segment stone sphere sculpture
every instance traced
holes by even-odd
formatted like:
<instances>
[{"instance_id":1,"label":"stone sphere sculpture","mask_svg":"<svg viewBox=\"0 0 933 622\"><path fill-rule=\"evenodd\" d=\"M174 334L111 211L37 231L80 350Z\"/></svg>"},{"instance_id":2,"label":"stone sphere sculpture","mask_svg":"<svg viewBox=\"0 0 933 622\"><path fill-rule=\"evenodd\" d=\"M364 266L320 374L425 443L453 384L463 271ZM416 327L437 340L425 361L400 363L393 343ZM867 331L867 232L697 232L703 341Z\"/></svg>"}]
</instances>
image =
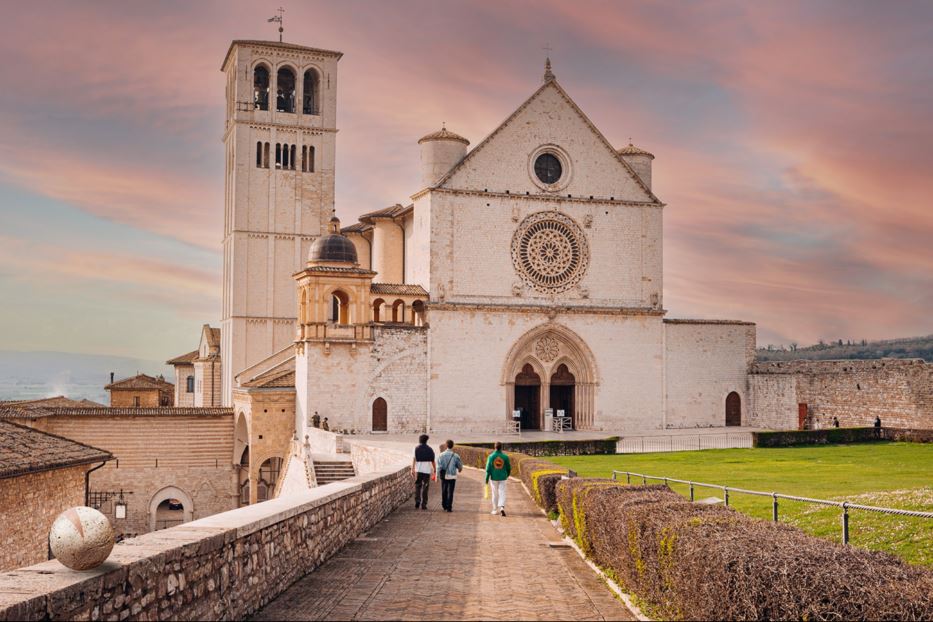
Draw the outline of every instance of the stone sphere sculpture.
<instances>
[{"instance_id":1,"label":"stone sphere sculpture","mask_svg":"<svg viewBox=\"0 0 933 622\"><path fill-rule=\"evenodd\" d=\"M75 570L88 570L97 567L107 559L113 548L115 541L113 529L107 517L96 509L82 506L69 509L59 515L52 525L49 536L50 548L55 558L66 567Z\"/></svg>"}]
</instances>

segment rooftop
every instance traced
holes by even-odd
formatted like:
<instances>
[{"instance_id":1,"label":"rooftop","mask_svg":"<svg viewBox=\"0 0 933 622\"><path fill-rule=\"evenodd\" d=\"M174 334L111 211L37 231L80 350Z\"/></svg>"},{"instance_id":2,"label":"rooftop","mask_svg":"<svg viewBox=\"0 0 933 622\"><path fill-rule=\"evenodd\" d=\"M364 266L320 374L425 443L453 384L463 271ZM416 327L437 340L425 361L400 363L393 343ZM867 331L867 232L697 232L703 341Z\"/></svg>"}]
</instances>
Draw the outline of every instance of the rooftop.
<instances>
[{"instance_id":1,"label":"rooftop","mask_svg":"<svg viewBox=\"0 0 933 622\"><path fill-rule=\"evenodd\" d=\"M84 407L49 407L41 406L0 404L0 420L9 419L36 419L55 416L97 417L118 416L148 416L169 417L192 416L221 416L233 414L233 408L211 407L162 407L138 408Z\"/></svg>"},{"instance_id":2,"label":"rooftop","mask_svg":"<svg viewBox=\"0 0 933 622\"><path fill-rule=\"evenodd\" d=\"M166 381L161 377L157 378L144 374L139 374L133 377L116 381L105 386L106 391L114 389L121 390L145 390L149 389L170 390L174 390L174 384Z\"/></svg>"},{"instance_id":3,"label":"rooftop","mask_svg":"<svg viewBox=\"0 0 933 622\"><path fill-rule=\"evenodd\" d=\"M322 49L275 41L253 40L232 40L220 69L223 71L235 47L239 45L251 45L269 47L303 52L334 57L339 60L344 54L341 52Z\"/></svg>"},{"instance_id":4,"label":"rooftop","mask_svg":"<svg viewBox=\"0 0 933 622\"><path fill-rule=\"evenodd\" d=\"M0 479L56 469L111 460L114 456L109 452L61 437L7 421L0 420Z\"/></svg>"}]
</instances>

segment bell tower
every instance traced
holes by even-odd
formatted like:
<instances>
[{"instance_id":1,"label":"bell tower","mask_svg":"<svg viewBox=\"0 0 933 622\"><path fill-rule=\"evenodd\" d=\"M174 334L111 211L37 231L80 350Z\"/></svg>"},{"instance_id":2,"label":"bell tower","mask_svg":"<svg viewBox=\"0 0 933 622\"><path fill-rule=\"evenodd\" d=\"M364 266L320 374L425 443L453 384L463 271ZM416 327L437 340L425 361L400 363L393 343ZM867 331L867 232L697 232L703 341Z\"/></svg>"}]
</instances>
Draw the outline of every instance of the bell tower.
<instances>
[{"instance_id":1,"label":"bell tower","mask_svg":"<svg viewBox=\"0 0 933 622\"><path fill-rule=\"evenodd\" d=\"M293 275L303 268L312 241L324 232L334 211L337 64L342 53L278 42L233 40L221 68L226 75L225 164L223 304L221 325L223 358L222 404L231 405L235 375L293 343L297 308Z\"/></svg>"}]
</instances>

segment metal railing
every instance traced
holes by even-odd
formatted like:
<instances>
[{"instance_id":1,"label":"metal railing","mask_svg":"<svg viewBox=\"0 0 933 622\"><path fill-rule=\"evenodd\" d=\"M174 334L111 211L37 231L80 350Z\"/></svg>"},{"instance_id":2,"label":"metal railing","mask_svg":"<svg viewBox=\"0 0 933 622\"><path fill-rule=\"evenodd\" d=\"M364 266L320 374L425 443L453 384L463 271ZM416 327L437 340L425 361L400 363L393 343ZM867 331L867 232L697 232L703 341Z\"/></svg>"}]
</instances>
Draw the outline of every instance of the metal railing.
<instances>
[{"instance_id":1,"label":"metal railing","mask_svg":"<svg viewBox=\"0 0 933 622\"><path fill-rule=\"evenodd\" d=\"M618 441L617 453L640 453L686 451L709 449L753 448L753 443L752 435L747 432L736 433L651 436L631 436L623 437Z\"/></svg>"},{"instance_id":2,"label":"metal railing","mask_svg":"<svg viewBox=\"0 0 933 622\"><path fill-rule=\"evenodd\" d=\"M933 519L933 512L928 512L871 506L853 503L846 501L835 501L790 495L773 492L754 491L740 488L673 478L647 475L633 472L612 470L612 479L618 481L618 475L625 475L628 484L632 484L632 478L641 479L643 484L647 484L649 480L663 481L666 486L670 487L670 483L676 483L688 485L690 502L695 500L695 487L715 489L722 491L724 504L729 507L730 493L734 493L772 498L772 521L779 522L779 499L841 508L842 512L841 518L842 538L844 545L849 543L849 510L857 510L887 514L920 518Z\"/></svg>"}]
</instances>

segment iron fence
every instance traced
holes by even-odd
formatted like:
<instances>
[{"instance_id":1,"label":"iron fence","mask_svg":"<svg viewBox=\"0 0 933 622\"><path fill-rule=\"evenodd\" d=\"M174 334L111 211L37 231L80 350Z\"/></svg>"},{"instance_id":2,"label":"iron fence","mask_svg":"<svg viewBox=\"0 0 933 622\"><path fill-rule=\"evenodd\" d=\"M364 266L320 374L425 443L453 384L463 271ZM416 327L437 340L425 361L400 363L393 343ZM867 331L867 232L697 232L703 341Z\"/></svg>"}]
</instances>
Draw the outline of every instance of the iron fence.
<instances>
[{"instance_id":1,"label":"iron fence","mask_svg":"<svg viewBox=\"0 0 933 622\"><path fill-rule=\"evenodd\" d=\"M617 453L641 453L687 451L711 449L752 448L753 442L751 433L735 433L654 436L646 436L624 437L619 440L617 447Z\"/></svg>"},{"instance_id":2,"label":"iron fence","mask_svg":"<svg viewBox=\"0 0 933 622\"><path fill-rule=\"evenodd\" d=\"M668 477L654 476L626 471L612 471L612 479L617 481L619 475L625 475L627 483L632 484L632 478L641 479L643 484L647 484L649 480L656 481L663 481L666 486L670 487L670 483L688 484L690 501L695 501L695 487L721 490L723 495L723 503L729 507L730 493L764 497L770 497L772 501L772 521L779 522L779 499L828 506L837 507L842 510L841 518L842 538L844 545L849 543L849 510L857 510L887 514L920 518L933 519L933 512L928 512L871 506L853 503L846 501L836 501L783 494L775 492L765 492L685 480Z\"/></svg>"}]
</instances>

